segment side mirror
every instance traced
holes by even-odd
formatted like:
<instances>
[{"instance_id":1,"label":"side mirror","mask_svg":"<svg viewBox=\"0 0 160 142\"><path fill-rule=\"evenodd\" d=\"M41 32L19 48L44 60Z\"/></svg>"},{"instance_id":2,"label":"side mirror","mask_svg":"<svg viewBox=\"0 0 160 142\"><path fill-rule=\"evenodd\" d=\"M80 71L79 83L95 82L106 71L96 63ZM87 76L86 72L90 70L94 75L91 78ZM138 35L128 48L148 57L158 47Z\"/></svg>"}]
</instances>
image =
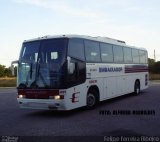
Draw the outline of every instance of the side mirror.
<instances>
[{"instance_id":1,"label":"side mirror","mask_svg":"<svg viewBox=\"0 0 160 142\"><path fill-rule=\"evenodd\" d=\"M73 74L75 70L75 63L73 63L71 62L71 58L69 57L67 57L68 65L68 72L69 74Z\"/></svg>"},{"instance_id":2,"label":"side mirror","mask_svg":"<svg viewBox=\"0 0 160 142\"><path fill-rule=\"evenodd\" d=\"M18 64L19 62L17 59L16 61L12 61L11 64L11 68L12 76L14 76L15 75L14 70L14 64Z\"/></svg>"}]
</instances>

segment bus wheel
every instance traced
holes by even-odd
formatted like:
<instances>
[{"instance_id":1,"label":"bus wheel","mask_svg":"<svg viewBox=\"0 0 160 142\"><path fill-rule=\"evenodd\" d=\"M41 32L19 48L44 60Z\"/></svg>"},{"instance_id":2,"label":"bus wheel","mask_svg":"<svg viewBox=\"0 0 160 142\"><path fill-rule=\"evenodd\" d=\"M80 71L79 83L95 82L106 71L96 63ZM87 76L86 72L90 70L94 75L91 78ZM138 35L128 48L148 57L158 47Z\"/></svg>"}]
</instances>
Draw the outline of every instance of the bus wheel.
<instances>
[{"instance_id":1,"label":"bus wheel","mask_svg":"<svg viewBox=\"0 0 160 142\"><path fill-rule=\"evenodd\" d=\"M135 83L134 89L134 93L135 95L139 95L140 93L140 82L137 80Z\"/></svg>"},{"instance_id":2,"label":"bus wheel","mask_svg":"<svg viewBox=\"0 0 160 142\"><path fill-rule=\"evenodd\" d=\"M94 91L90 91L87 96L87 107L88 109L92 109L96 106L97 102L97 98L96 97L97 93Z\"/></svg>"}]
</instances>

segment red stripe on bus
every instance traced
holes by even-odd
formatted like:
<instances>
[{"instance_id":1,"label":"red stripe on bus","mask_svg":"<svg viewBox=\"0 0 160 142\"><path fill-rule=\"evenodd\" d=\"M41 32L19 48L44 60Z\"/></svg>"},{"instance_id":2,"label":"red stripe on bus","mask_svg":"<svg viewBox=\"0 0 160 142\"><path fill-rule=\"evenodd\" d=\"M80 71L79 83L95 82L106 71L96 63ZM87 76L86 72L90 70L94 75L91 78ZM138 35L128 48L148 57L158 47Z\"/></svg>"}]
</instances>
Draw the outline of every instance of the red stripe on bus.
<instances>
[{"instance_id":1,"label":"red stripe on bus","mask_svg":"<svg viewBox=\"0 0 160 142\"><path fill-rule=\"evenodd\" d=\"M50 89L52 90L46 89L47 90L43 89L42 90L40 89L18 89L18 94L25 95L25 98L32 99L49 99L50 96L54 96L59 95L59 90Z\"/></svg>"}]
</instances>

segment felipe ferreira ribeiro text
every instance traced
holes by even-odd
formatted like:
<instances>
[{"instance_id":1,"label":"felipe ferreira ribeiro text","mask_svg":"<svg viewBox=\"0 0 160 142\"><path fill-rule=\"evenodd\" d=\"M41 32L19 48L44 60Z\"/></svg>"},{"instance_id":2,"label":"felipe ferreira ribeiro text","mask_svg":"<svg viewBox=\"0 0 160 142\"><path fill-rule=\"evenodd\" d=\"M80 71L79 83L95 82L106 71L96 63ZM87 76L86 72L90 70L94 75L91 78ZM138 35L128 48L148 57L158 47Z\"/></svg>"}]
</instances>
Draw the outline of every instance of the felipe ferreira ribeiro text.
<instances>
[{"instance_id":1,"label":"felipe ferreira ribeiro text","mask_svg":"<svg viewBox=\"0 0 160 142\"><path fill-rule=\"evenodd\" d=\"M123 136L104 136L104 142L159 142L160 140L160 138L159 137L147 136L129 136L131 137Z\"/></svg>"},{"instance_id":2,"label":"felipe ferreira ribeiro text","mask_svg":"<svg viewBox=\"0 0 160 142\"><path fill-rule=\"evenodd\" d=\"M100 110L99 113L101 115L155 115L155 110Z\"/></svg>"}]
</instances>

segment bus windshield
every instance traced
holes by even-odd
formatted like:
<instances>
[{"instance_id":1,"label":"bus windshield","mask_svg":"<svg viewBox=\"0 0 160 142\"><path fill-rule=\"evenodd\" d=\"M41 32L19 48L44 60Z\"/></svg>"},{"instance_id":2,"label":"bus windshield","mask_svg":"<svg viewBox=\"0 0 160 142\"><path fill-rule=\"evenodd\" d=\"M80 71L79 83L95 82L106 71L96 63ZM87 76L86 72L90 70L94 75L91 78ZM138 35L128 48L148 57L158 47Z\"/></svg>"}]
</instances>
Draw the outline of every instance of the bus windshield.
<instances>
[{"instance_id":1,"label":"bus windshield","mask_svg":"<svg viewBox=\"0 0 160 142\"><path fill-rule=\"evenodd\" d=\"M63 85L66 69L65 62L66 57L67 39L63 38L59 38L55 39L40 40L29 42L25 42L23 43L19 59L18 76L17 88L58 88Z\"/></svg>"}]
</instances>

